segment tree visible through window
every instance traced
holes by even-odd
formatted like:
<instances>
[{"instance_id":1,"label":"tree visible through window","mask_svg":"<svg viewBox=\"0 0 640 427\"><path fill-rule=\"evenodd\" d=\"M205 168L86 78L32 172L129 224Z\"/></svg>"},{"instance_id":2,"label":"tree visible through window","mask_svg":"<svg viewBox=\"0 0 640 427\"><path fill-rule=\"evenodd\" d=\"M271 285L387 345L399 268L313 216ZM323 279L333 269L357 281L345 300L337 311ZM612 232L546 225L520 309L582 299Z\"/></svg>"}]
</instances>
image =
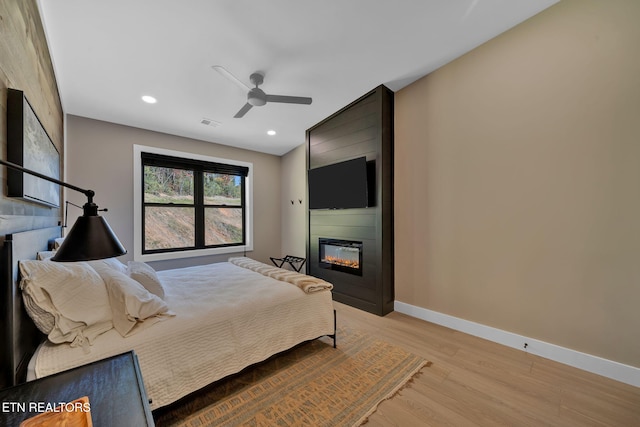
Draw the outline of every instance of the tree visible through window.
<instances>
[{"instance_id":1,"label":"tree visible through window","mask_svg":"<svg viewBox=\"0 0 640 427\"><path fill-rule=\"evenodd\" d=\"M205 246L239 243L243 243L243 233L242 176L204 172L205 235Z\"/></svg>"},{"instance_id":2,"label":"tree visible through window","mask_svg":"<svg viewBox=\"0 0 640 427\"><path fill-rule=\"evenodd\" d=\"M245 178L248 172L246 167L193 160L142 152L143 180L143 253L153 253L238 245L245 244Z\"/></svg>"}]
</instances>

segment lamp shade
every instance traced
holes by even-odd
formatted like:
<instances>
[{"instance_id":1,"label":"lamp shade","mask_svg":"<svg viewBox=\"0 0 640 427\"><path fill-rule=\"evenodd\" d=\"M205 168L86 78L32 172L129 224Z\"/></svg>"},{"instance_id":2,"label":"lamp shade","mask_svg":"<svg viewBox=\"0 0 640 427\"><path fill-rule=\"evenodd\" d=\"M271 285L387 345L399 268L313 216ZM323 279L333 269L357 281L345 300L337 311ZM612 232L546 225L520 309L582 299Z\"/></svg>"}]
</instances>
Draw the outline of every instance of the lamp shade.
<instances>
[{"instance_id":1,"label":"lamp shade","mask_svg":"<svg viewBox=\"0 0 640 427\"><path fill-rule=\"evenodd\" d=\"M53 261L65 262L80 261L87 261L114 257L126 254L126 250L120 242L105 219L97 215L84 215L79 217L52 258Z\"/></svg>"}]
</instances>

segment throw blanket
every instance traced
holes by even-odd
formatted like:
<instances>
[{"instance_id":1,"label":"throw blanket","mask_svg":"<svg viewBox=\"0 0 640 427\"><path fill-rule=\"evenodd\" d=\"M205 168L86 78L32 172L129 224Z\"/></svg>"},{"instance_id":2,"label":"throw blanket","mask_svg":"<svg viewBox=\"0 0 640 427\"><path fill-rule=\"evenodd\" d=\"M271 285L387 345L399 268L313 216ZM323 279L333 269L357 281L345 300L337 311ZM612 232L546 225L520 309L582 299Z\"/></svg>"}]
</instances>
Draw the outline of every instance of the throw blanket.
<instances>
[{"instance_id":1,"label":"throw blanket","mask_svg":"<svg viewBox=\"0 0 640 427\"><path fill-rule=\"evenodd\" d=\"M334 285L321 279L315 277L265 264L255 260L245 257L231 257L228 261L233 264L262 274L269 277L296 285L306 293L311 293L324 290L331 290Z\"/></svg>"}]
</instances>

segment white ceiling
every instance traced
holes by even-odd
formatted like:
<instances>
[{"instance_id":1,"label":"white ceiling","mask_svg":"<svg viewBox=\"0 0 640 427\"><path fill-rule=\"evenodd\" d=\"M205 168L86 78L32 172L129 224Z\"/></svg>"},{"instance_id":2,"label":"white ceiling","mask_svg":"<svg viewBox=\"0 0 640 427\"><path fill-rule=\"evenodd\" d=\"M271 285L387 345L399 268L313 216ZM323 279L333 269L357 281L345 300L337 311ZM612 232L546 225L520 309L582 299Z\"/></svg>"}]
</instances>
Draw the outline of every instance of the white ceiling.
<instances>
[{"instance_id":1,"label":"white ceiling","mask_svg":"<svg viewBox=\"0 0 640 427\"><path fill-rule=\"evenodd\" d=\"M559 0L260 0L38 0L65 113L279 155L303 143L307 129L380 84L396 91L550 6ZM269 104L253 108L241 119L232 118L246 101L246 93L212 69L212 65L221 65L249 86L249 74L259 70L265 74L263 90L269 94L313 97L312 105ZM152 95L159 100L151 106L141 101L141 95ZM221 123L217 128L200 124L203 117ZM278 132L274 137L265 134L270 128Z\"/></svg>"}]
</instances>

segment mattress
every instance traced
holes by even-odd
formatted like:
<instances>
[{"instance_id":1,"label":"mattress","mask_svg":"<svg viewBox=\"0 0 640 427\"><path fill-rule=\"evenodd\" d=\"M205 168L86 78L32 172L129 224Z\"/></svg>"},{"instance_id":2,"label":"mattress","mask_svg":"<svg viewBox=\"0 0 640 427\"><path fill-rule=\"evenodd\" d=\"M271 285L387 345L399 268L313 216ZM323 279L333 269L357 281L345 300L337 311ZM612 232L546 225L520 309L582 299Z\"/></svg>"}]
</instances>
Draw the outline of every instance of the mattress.
<instances>
[{"instance_id":1,"label":"mattress","mask_svg":"<svg viewBox=\"0 0 640 427\"><path fill-rule=\"evenodd\" d=\"M306 293L296 286L226 262L157 272L165 290L165 300L175 316L146 328L124 339L114 328L99 336L87 351L80 347L73 348L66 344L53 344L47 341L40 345L31 363L33 377L38 378L131 350L137 354L146 390L153 409L166 405L217 380L238 372L244 368L305 341L332 334L334 330L333 305L330 291Z\"/></svg>"}]
</instances>

